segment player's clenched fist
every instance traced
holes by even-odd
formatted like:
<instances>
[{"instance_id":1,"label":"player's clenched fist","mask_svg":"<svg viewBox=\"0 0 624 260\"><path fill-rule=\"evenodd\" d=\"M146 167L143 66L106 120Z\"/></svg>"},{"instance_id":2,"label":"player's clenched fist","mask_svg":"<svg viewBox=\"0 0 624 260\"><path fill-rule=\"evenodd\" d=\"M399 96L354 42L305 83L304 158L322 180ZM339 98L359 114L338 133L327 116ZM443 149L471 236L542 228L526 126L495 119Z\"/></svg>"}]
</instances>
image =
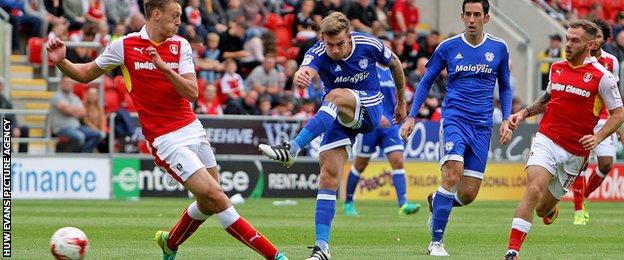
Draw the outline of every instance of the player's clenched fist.
<instances>
[{"instance_id":1,"label":"player's clenched fist","mask_svg":"<svg viewBox=\"0 0 624 260\"><path fill-rule=\"evenodd\" d=\"M312 81L312 77L308 71L304 69L301 70L296 72L294 80L294 85L299 88L306 88L310 85Z\"/></svg>"},{"instance_id":2,"label":"player's clenched fist","mask_svg":"<svg viewBox=\"0 0 624 260\"><path fill-rule=\"evenodd\" d=\"M66 51L66 47L62 40L61 41L58 37L54 37L47 42L45 47L48 53L49 60L53 62L53 63L57 63L65 59Z\"/></svg>"},{"instance_id":3,"label":"player's clenched fist","mask_svg":"<svg viewBox=\"0 0 624 260\"><path fill-rule=\"evenodd\" d=\"M401 137L405 140L407 141L409 137L412 133L414 128L415 122L415 118L408 116L403 125L401 129Z\"/></svg>"},{"instance_id":4,"label":"player's clenched fist","mask_svg":"<svg viewBox=\"0 0 624 260\"><path fill-rule=\"evenodd\" d=\"M168 69L168 68L165 63L160 56L157 51L153 46L151 46L146 49L146 50L156 68L157 68L162 71L164 71Z\"/></svg>"}]
</instances>

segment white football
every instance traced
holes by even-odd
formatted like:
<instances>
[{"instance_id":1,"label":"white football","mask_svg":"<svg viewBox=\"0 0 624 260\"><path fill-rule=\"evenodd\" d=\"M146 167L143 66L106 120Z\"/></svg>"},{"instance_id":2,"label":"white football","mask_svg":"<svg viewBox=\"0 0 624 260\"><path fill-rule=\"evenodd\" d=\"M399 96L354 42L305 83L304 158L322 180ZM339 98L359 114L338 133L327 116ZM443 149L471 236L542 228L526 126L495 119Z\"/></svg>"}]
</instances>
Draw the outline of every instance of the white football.
<instances>
[{"instance_id":1,"label":"white football","mask_svg":"<svg viewBox=\"0 0 624 260\"><path fill-rule=\"evenodd\" d=\"M88 239L85 233L81 230L75 227L65 227L56 231L52 236L50 242L50 246L51 252L56 259L71 260L83 259L88 248Z\"/></svg>"}]
</instances>

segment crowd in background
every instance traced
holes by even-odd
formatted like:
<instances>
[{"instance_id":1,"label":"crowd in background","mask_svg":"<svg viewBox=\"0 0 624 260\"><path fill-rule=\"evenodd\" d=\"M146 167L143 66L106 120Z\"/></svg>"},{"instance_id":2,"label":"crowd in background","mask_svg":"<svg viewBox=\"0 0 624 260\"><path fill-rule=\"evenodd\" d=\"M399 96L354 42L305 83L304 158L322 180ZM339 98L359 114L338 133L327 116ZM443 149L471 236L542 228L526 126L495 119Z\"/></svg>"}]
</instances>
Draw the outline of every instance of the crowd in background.
<instances>
[{"instance_id":1,"label":"crowd in background","mask_svg":"<svg viewBox=\"0 0 624 260\"><path fill-rule=\"evenodd\" d=\"M182 24L177 33L191 42L198 78L199 98L193 105L196 113L211 115L235 114L296 117L306 119L314 114L323 96L323 83L317 78L305 89L293 89L292 79L302 60L305 51L319 39L319 22L332 11L340 11L346 14L351 21L354 30L375 35L394 51L403 63L407 80L406 100L411 101L414 91L426 71L426 63L439 43L446 37L437 31L420 24L420 11L415 0L303 0L188 0L182 2ZM10 22L14 25L13 52L19 53L24 51L22 42L31 37L58 37L65 41L96 42L103 46L129 33L138 32L146 22L142 0L0 0L0 5L11 14ZM105 89L104 115L119 111L135 111L124 85L120 69L115 69L104 78ZM418 113L420 119L439 120L441 113L440 107L445 93L446 71L434 83L429 96ZM85 48L69 48L67 58L73 62L90 62L97 56L97 50ZM67 82L73 88L73 92L86 108L90 95L99 95L93 85ZM94 116L86 114L72 115L78 118L82 125L105 133L108 126L86 120ZM99 114L95 109L85 109Z\"/></svg>"}]
</instances>

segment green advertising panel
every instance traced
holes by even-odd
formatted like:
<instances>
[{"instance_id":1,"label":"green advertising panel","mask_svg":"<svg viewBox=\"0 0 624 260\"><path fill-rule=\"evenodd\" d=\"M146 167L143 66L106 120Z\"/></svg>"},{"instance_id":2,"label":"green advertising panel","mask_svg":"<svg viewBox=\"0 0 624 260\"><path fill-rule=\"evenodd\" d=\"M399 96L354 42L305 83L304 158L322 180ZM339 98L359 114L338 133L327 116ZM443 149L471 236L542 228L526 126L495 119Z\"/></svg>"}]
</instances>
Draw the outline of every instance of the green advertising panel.
<instances>
[{"instance_id":1,"label":"green advertising panel","mask_svg":"<svg viewBox=\"0 0 624 260\"><path fill-rule=\"evenodd\" d=\"M134 200L139 199L140 195L139 182L140 159L136 158L113 158L113 198L118 199L123 199Z\"/></svg>"}]
</instances>

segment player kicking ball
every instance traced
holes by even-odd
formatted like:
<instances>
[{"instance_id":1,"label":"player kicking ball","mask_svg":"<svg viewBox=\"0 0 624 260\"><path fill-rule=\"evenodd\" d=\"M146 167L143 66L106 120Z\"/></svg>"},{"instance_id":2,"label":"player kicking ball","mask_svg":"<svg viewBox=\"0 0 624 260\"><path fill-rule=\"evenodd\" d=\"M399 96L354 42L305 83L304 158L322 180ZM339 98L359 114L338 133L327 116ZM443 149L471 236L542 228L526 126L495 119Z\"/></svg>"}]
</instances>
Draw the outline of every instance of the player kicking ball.
<instances>
[{"instance_id":1,"label":"player kicking ball","mask_svg":"<svg viewBox=\"0 0 624 260\"><path fill-rule=\"evenodd\" d=\"M346 216L358 216L354 200L354 193L359 181L361 173L363 173L369 162L371 156L377 147L385 154L392 167L392 183L395 189L399 208L398 215L408 215L416 213L420 209L421 205L408 202L406 194L406 181L405 170L403 164L403 156L404 144L399 134L399 125L395 125L391 123L389 118L393 117L393 110L396 105L396 88L389 68L377 65L377 73L384 98L382 103L383 107L383 114L381 120L381 127L376 129L369 133L358 135L356 142L356 156L352 167L349 173L346 185L346 198L343 210Z\"/></svg>"},{"instance_id":2,"label":"player kicking ball","mask_svg":"<svg viewBox=\"0 0 624 260\"><path fill-rule=\"evenodd\" d=\"M179 247L212 215L216 215L220 223L229 234L267 259L287 259L266 237L240 216L220 186L216 160L204 128L191 108L190 103L198 98L198 89L191 47L187 40L175 35L180 25L182 12L179 2L171 0L148 0L144 3L148 23L139 32L129 34L114 41L92 62L81 64L75 64L65 59L66 47L59 38L50 39L46 46L50 59L66 76L83 83L90 82L113 68L121 66L126 82L126 87L137 109L143 132L156 165L162 168L195 196L196 200L187 207L174 227L169 231L158 231L153 238L162 251L164 260L175 259Z\"/></svg>"},{"instance_id":3,"label":"player kicking ball","mask_svg":"<svg viewBox=\"0 0 624 260\"><path fill-rule=\"evenodd\" d=\"M320 26L322 39L307 51L300 68L295 74L294 85L300 88L308 87L314 77L320 77L324 84L324 96L322 104L318 111L291 142L273 146L260 144L259 149L269 158L280 162L290 168L299 152L314 139L322 134L319 161L321 168L315 213L316 242L308 259L317 260L331 259L329 243L331 224L335 215L336 199L336 192L339 186L341 173L356 135L360 133L369 133L380 126L383 95L380 91L380 86L375 63L390 67L394 78L397 91L397 105L395 109L394 122L400 122L406 115L406 104L404 98L405 80L400 60L377 38L363 33L351 32L349 19L341 12L333 12L322 20Z\"/></svg>"},{"instance_id":4,"label":"player kicking ball","mask_svg":"<svg viewBox=\"0 0 624 260\"><path fill-rule=\"evenodd\" d=\"M525 170L527 174L527 186L522 199L517 207L512 221L507 252L505 258L510 260L517 259L523 242L532 226L533 211L543 219L544 224L549 225L555 221L559 212L557 205L578 176L580 171L586 163L591 150L608 137L624 122L624 111L616 80L612 74L590 56L590 50L594 47L599 28L592 22L584 20L570 22L565 41L566 60L556 62L551 65L547 91L529 107L512 115L509 121L513 130L521 121L528 117L544 113L536 135L533 139L529 156ZM594 128L599 119L598 109L603 103L611 115L601 129L594 134Z\"/></svg>"}]
</instances>

